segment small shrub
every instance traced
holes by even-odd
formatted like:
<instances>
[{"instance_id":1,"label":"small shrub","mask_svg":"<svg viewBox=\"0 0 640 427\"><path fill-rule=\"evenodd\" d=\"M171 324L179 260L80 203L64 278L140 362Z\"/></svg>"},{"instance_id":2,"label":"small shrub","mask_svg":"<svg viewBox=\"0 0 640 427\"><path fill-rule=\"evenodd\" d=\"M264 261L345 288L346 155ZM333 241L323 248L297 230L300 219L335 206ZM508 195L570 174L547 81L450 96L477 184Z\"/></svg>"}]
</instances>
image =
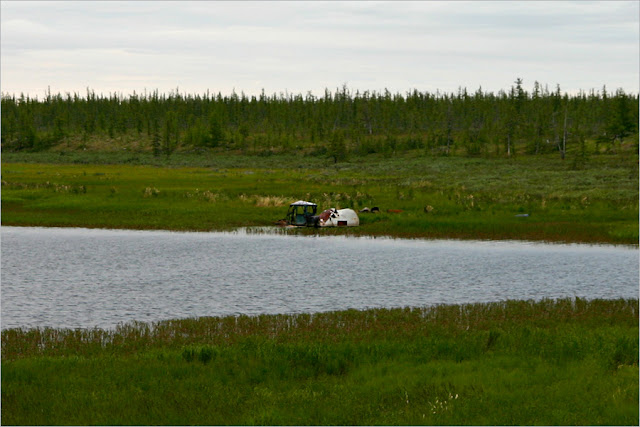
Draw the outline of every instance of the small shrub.
<instances>
[{"instance_id":1,"label":"small shrub","mask_svg":"<svg viewBox=\"0 0 640 427\"><path fill-rule=\"evenodd\" d=\"M204 364L206 364L213 360L217 356L217 352L215 348L209 346L205 346L200 349L200 350L198 354L198 360Z\"/></svg>"},{"instance_id":2,"label":"small shrub","mask_svg":"<svg viewBox=\"0 0 640 427\"><path fill-rule=\"evenodd\" d=\"M188 347L184 349L182 353L182 357L185 361L190 362L198 361L204 364L206 364L215 359L217 355L217 351L214 347L208 346L203 346L201 347Z\"/></svg>"}]
</instances>

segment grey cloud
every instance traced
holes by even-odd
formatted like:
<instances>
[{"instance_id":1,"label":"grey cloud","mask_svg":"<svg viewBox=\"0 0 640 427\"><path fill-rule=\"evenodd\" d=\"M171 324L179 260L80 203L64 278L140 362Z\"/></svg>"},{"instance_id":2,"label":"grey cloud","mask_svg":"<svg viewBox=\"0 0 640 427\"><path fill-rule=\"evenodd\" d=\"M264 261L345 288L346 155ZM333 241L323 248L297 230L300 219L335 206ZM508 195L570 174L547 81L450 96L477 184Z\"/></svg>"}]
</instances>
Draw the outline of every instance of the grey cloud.
<instances>
[{"instance_id":1,"label":"grey cloud","mask_svg":"<svg viewBox=\"0 0 640 427\"><path fill-rule=\"evenodd\" d=\"M458 86L496 90L509 85L516 76L539 80L549 79L552 85L558 82L588 89L613 81L627 83L628 91L638 91L638 2L577 2L163 2L2 2L2 45L3 89L20 90L26 86L68 85L80 81L115 86L119 80L125 93L143 82L149 88L162 85L207 88L216 85L248 90L259 83L275 91L286 88L304 93L315 88L339 86L346 81L354 85L376 85L369 90L387 87L410 88L421 85L441 84L440 90L455 90ZM46 59L53 81L47 82L42 74L35 74L28 61Z\"/></svg>"}]
</instances>

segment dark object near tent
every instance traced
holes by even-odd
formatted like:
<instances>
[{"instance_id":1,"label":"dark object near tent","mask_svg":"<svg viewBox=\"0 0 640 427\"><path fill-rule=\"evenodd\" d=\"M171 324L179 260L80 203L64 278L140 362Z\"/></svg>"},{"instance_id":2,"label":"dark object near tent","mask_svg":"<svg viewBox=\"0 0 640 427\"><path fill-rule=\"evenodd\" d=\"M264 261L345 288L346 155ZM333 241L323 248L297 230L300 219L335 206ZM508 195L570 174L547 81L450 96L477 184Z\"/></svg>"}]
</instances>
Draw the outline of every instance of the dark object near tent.
<instances>
[{"instance_id":1,"label":"dark object near tent","mask_svg":"<svg viewBox=\"0 0 640 427\"><path fill-rule=\"evenodd\" d=\"M286 218L287 224L295 226L313 226L315 222L315 218L317 211L317 204L301 200L290 204Z\"/></svg>"}]
</instances>

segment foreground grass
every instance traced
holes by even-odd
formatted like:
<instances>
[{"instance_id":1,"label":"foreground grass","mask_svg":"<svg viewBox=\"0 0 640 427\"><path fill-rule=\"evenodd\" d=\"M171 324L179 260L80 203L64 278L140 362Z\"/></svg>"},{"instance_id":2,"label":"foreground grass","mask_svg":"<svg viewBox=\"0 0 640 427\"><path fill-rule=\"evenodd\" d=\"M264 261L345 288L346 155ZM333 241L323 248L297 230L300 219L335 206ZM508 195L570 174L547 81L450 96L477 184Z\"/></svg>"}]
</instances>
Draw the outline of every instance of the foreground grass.
<instances>
[{"instance_id":1,"label":"foreground grass","mask_svg":"<svg viewBox=\"0 0 640 427\"><path fill-rule=\"evenodd\" d=\"M14 329L2 331L2 424L57 425L220 425L240 424L315 425L401 425L424 424L457 425L638 425L638 300L570 300L566 299L444 306L416 309L380 309L312 314L172 320L153 324L129 323L111 331L98 330Z\"/></svg>"},{"instance_id":2,"label":"foreground grass","mask_svg":"<svg viewBox=\"0 0 640 427\"><path fill-rule=\"evenodd\" d=\"M181 155L162 160L141 154L73 153L62 155L49 153L3 154L2 175L2 224L8 225L190 230L226 230L246 226L267 226L284 217L288 203L301 199L316 201L321 209L349 207L356 209L377 206L383 211L378 215L362 215L359 229L322 231L326 233L344 233L420 238L520 239L577 242L638 243L638 157L595 156L576 166L552 156L531 156L506 159L415 157L409 154L391 158L368 156L335 165L317 158L289 156L257 157L234 155ZM387 213L388 208L401 212Z\"/></svg>"}]
</instances>

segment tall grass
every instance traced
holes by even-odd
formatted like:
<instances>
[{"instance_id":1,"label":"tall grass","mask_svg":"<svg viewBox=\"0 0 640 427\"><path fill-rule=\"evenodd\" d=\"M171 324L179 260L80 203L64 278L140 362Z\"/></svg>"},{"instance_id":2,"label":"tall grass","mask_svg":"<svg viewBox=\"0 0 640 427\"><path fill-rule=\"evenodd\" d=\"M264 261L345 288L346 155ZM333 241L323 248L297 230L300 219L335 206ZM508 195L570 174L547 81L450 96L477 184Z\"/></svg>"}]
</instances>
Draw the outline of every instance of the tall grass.
<instances>
[{"instance_id":1,"label":"tall grass","mask_svg":"<svg viewBox=\"0 0 640 427\"><path fill-rule=\"evenodd\" d=\"M52 328L8 329L2 330L2 359L9 360L38 356L91 356L104 353L125 354L146 349L174 347L179 348L193 344L227 345L236 343L248 337L260 337L279 342L307 341L320 344L340 341L346 338L357 341L369 339L404 339L411 340L427 337L437 333L453 337L464 335L469 331L490 331L496 327L520 335L524 328L546 328L560 323L577 325L581 327L608 326L637 327L638 300L587 300L578 298L572 299L529 301L511 301L457 305L447 305L417 308L353 310L335 312L248 316L187 318L148 323L136 322L121 324L112 330L94 329L58 329ZM516 340L509 345L519 345Z\"/></svg>"},{"instance_id":2,"label":"tall grass","mask_svg":"<svg viewBox=\"0 0 640 427\"><path fill-rule=\"evenodd\" d=\"M173 320L150 324L129 323L112 330L11 329L2 331L2 424L177 425L266 425L403 425L426 424L453 425L602 425L630 425L638 422L638 300L601 300L565 299L390 309L354 310L313 314L246 316Z\"/></svg>"}]
</instances>

